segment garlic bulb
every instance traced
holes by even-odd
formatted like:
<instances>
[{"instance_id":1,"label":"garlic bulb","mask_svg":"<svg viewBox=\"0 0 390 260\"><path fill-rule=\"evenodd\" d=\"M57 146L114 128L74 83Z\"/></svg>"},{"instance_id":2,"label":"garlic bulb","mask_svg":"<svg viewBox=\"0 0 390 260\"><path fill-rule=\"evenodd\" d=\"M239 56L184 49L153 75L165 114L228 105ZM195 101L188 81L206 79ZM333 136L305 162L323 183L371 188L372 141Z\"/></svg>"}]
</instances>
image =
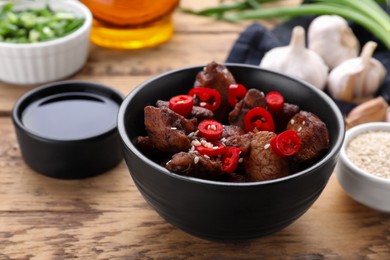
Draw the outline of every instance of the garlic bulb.
<instances>
[{"instance_id":1,"label":"garlic bulb","mask_svg":"<svg viewBox=\"0 0 390 260\"><path fill-rule=\"evenodd\" d=\"M336 99L349 102L360 103L372 97L375 93L384 79L387 72L385 68L380 61L372 57L377 45L375 42L370 41L365 44L360 57L350 59L345 61L331 71L328 77L328 90L330 95Z\"/></svg>"},{"instance_id":2,"label":"garlic bulb","mask_svg":"<svg viewBox=\"0 0 390 260\"><path fill-rule=\"evenodd\" d=\"M313 51L306 48L305 43L305 32L304 28L300 26L296 26L293 30L291 39L289 45L281 47L277 47L272 49L265 54L259 66L266 69L272 70L292 76L307 82L322 90L325 86L328 74L328 68L327 66L319 55Z\"/></svg>"},{"instance_id":3,"label":"garlic bulb","mask_svg":"<svg viewBox=\"0 0 390 260\"><path fill-rule=\"evenodd\" d=\"M323 59L330 69L332 69L344 61L351 58L357 57L359 53L360 45L358 40L345 19L337 15L321 15L314 19L310 24L308 30L308 48L319 54Z\"/></svg>"}]
</instances>

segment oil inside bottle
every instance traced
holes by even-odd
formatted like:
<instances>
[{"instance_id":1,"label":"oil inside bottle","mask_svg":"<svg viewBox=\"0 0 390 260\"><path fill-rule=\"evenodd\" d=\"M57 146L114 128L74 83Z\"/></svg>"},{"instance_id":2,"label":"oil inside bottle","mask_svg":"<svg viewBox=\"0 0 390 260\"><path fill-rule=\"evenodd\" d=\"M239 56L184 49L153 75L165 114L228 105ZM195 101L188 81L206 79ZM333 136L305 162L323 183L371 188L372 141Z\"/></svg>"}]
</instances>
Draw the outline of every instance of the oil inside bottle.
<instances>
[{"instance_id":1,"label":"oil inside bottle","mask_svg":"<svg viewBox=\"0 0 390 260\"><path fill-rule=\"evenodd\" d=\"M94 19L90 37L91 41L95 44L102 47L117 49L138 49L157 46L169 40L172 36L174 32L174 25L172 19L172 13L179 4L179 0L112 0L108 1L96 0L80 0L89 8L93 14Z\"/></svg>"}]
</instances>

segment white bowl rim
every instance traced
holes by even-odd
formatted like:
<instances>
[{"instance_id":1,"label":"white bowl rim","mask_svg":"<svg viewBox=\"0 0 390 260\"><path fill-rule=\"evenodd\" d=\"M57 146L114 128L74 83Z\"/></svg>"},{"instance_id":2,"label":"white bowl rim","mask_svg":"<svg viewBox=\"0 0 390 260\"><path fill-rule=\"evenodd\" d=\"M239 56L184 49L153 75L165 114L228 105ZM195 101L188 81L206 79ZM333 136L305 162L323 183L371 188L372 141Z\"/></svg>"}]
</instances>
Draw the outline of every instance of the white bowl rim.
<instances>
[{"instance_id":1,"label":"white bowl rim","mask_svg":"<svg viewBox=\"0 0 390 260\"><path fill-rule=\"evenodd\" d=\"M155 76L141 83L132 91L126 96L119 109L117 120L117 126L120 137L121 135L122 142L127 148L139 158L146 162L153 168L164 173L173 178L180 179L189 182L193 182L211 185L236 187L249 186L257 186L266 185L283 182L288 180L302 177L321 165L335 155L338 146L341 149L345 135L340 136L336 141L335 139L334 149L329 152L316 163L305 169L296 173L280 178L270 180L253 182L226 182L202 179L200 178L184 176L174 173L159 165L139 151L132 142L128 136L125 129L126 129L125 125L122 119L125 113L126 108L131 99L141 90L141 86L147 85L158 78L162 77L185 70L204 67L206 64L199 64L179 68L168 71ZM340 122L344 121L342 114L334 101L326 94L321 90L310 84L301 80L270 70L254 65L235 63L222 63L226 66L237 66L257 69L263 71L290 79L308 87L311 87L314 91L328 102L330 106L334 108L334 111ZM340 128L341 131L345 132L345 125L341 123Z\"/></svg>"},{"instance_id":2,"label":"white bowl rim","mask_svg":"<svg viewBox=\"0 0 390 260\"><path fill-rule=\"evenodd\" d=\"M390 132L390 122L370 122L368 123L364 123L353 127L347 130L345 137L344 143L341 149L340 154L340 162L344 164L350 171L350 174L354 174L360 177L375 183L379 184L383 184L390 185L390 179L387 179L368 172L362 169L352 162L349 158L346 151L347 147L351 140L360 134L370 131L377 130L384 130Z\"/></svg>"},{"instance_id":3,"label":"white bowl rim","mask_svg":"<svg viewBox=\"0 0 390 260\"><path fill-rule=\"evenodd\" d=\"M56 0L58 1L53 1L49 4L64 6L73 6L77 8L82 12L82 16L85 20L82 26L75 31L65 36L55 39L47 41L42 42L30 43L16 43L0 42L0 48L40 48L49 46L63 43L68 41L77 37L83 33L91 27L92 23L92 17L93 17L91 12L85 5L78 1L74 1L66 0L68 1L60 0ZM25 3L19 3L13 7L15 8L22 7L39 6L46 3L44 2L33 2L29 3Z\"/></svg>"}]
</instances>

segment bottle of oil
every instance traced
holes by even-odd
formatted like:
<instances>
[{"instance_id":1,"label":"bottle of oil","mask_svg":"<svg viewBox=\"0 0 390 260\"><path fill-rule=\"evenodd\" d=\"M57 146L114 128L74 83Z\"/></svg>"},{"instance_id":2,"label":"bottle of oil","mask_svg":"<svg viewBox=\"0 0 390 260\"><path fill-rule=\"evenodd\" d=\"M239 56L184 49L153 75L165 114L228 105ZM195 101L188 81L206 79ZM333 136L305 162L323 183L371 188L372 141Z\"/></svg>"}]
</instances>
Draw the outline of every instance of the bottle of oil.
<instances>
[{"instance_id":1,"label":"bottle of oil","mask_svg":"<svg viewBox=\"0 0 390 260\"><path fill-rule=\"evenodd\" d=\"M172 37L174 30L173 20L171 19L172 13L179 4L179 0L80 0L93 12L94 20L91 32L91 41L98 46L117 49L138 49L156 46L167 41Z\"/></svg>"}]
</instances>

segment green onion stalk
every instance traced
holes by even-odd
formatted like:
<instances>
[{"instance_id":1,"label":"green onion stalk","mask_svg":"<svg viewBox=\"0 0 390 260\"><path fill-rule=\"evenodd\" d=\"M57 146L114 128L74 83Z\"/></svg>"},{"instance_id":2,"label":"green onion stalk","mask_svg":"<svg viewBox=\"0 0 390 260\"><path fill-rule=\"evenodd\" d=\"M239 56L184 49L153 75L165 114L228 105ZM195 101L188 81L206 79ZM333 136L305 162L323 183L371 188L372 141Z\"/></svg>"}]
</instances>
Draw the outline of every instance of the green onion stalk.
<instances>
[{"instance_id":1,"label":"green onion stalk","mask_svg":"<svg viewBox=\"0 0 390 260\"><path fill-rule=\"evenodd\" d=\"M262 0L247 0L230 4L222 4L215 7L198 10L194 10L182 8L183 12L212 17L216 19L223 20L230 22L236 22L244 20L271 19L279 18L282 19L288 19L299 16L308 15L339 15L365 28L375 36L390 50L390 17L382 8L379 4L386 4L387 0L314 0L295 6L272 7L266 8L261 6L261 4L268 1Z\"/></svg>"}]
</instances>

